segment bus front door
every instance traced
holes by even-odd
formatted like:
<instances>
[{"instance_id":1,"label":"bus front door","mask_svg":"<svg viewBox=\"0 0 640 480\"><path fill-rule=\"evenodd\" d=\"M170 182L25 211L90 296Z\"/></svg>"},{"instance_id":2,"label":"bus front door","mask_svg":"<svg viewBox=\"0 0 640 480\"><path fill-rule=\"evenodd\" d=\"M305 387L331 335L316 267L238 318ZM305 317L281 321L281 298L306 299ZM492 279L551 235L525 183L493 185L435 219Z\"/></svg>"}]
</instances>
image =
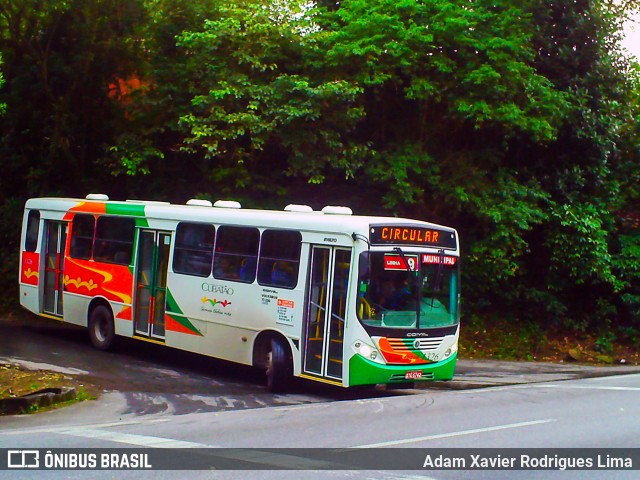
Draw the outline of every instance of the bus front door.
<instances>
[{"instance_id":1,"label":"bus front door","mask_svg":"<svg viewBox=\"0 0 640 480\"><path fill-rule=\"evenodd\" d=\"M339 382L342 378L343 356L343 341L348 289L347 288L350 267L351 249L334 247L318 246L312 246L309 279L309 283L305 323L305 344L303 369L304 373L317 377L323 377L331 381Z\"/></svg>"},{"instance_id":2,"label":"bus front door","mask_svg":"<svg viewBox=\"0 0 640 480\"><path fill-rule=\"evenodd\" d=\"M165 338L165 310L169 253L171 242L171 233L152 230L142 230L139 232L138 245L135 306L134 315L135 334L161 339Z\"/></svg>"},{"instance_id":3,"label":"bus front door","mask_svg":"<svg viewBox=\"0 0 640 480\"><path fill-rule=\"evenodd\" d=\"M61 317L63 314L63 301L64 281L63 277L64 263L64 256L67 232L67 222L53 221L46 221L45 226L44 247L45 256L44 261L45 262L43 290L43 312L52 315Z\"/></svg>"}]
</instances>

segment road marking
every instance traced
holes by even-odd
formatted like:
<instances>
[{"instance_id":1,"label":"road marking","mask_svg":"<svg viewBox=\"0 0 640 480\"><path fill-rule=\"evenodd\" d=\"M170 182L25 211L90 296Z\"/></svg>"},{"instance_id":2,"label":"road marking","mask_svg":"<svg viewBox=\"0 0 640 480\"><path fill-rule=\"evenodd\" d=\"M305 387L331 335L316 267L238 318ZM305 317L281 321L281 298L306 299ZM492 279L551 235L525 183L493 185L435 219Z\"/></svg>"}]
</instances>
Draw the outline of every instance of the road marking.
<instances>
[{"instance_id":1,"label":"road marking","mask_svg":"<svg viewBox=\"0 0 640 480\"><path fill-rule=\"evenodd\" d=\"M119 421L104 423L92 424L63 426L39 428L33 428L9 430L0 430L3 435L19 435L45 433L56 433L62 430L73 428L102 428L126 426L146 424L149 423L161 423L171 421L169 418L159 418L161 419L143 420Z\"/></svg>"},{"instance_id":2,"label":"road marking","mask_svg":"<svg viewBox=\"0 0 640 480\"><path fill-rule=\"evenodd\" d=\"M84 370L73 368L60 366L52 364L28 361L19 358L5 357L0 357L0 363L5 363L18 364L28 370L48 370L69 375L87 375L91 372Z\"/></svg>"},{"instance_id":3,"label":"road marking","mask_svg":"<svg viewBox=\"0 0 640 480\"><path fill-rule=\"evenodd\" d=\"M580 385L532 385L529 387L536 388L552 388L573 389L596 390L624 391L640 391L640 387L626 387L606 386L602 386L592 385L588 386Z\"/></svg>"},{"instance_id":4,"label":"road marking","mask_svg":"<svg viewBox=\"0 0 640 480\"><path fill-rule=\"evenodd\" d=\"M540 420L495 426L448 433L419 437L370 444L360 445L353 448L369 448L384 447L431 440L461 436L510 429L549 423L557 421L557 419L543 419L545 420Z\"/></svg>"},{"instance_id":5,"label":"road marking","mask_svg":"<svg viewBox=\"0 0 640 480\"><path fill-rule=\"evenodd\" d=\"M47 429L48 432L86 438L115 442L151 448L208 448L211 456L237 460L262 465L268 465L272 467L303 470L326 469L341 469L347 466L332 462L295 455L270 451L264 451L254 448L248 448L226 449L219 446L179 440L168 438L108 431L91 428L78 427Z\"/></svg>"},{"instance_id":6,"label":"road marking","mask_svg":"<svg viewBox=\"0 0 640 480\"><path fill-rule=\"evenodd\" d=\"M59 428L54 433L64 434L78 437L105 440L118 443L122 443L146 447L157 448L215 448L215 446L201 443L184 441L167 438L134 434L101 430L90 428Z\"/></svg>"},{"instance_id":7,"label":"road marking","mask_svg":"<svg viewBox=\"0 0 640 480\"><path fill-rule=\"evenodd\" d=\"M253 463L260 465L267 465L280 468L304 470L323 469L339 469L344 466L336 463L290 454L267 451L252 448L240 449L222 449L218 446L159 437L108 431L86 428L70 428L66 429L59 429L56 433L101 440L153 448L210 448L209 453L213 456Z\"/></svg>"}]
</instances>

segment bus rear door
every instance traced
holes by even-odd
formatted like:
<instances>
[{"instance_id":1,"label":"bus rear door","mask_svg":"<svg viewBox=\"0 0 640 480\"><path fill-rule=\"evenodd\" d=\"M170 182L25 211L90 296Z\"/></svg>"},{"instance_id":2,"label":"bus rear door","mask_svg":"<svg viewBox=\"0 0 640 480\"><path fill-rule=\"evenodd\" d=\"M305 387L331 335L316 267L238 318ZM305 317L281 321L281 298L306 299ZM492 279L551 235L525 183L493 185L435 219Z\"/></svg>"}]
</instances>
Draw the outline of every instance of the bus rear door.
<instances>
[{"instance_id":1,"label":"bus rear door","mask_svg":"<svg viewBox=\"0 0 640 480\"><path fill-rule=\"evenodd\" d=\"M134 324L135 334L158 339L165 339L165 311L169 254L171 242L171 232L142 229L139 233L137 261L136 290L134 312Z\"/></svg>"},{"instance_id":2,"label":"bus rear door","mask_svg":"<svg viewBox=\"0 0 640 480\"><path fill-rule=\"evenodd\" d=\"M63 312L64 271L64 259L68 222L45 220L44 250L45 254L44 263L44 278L42 282L43 313L62 318Z\"/></svg>"}]
</instances>

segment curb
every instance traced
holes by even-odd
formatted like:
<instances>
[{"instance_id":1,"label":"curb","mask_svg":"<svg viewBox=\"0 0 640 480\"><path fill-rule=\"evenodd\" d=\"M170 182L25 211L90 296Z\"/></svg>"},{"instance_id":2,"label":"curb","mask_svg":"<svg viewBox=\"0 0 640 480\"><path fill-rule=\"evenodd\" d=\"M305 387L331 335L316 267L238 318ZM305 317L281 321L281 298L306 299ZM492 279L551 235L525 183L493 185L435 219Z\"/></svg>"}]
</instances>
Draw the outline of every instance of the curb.
<instances>
[{"instance_id":1,"label":"curb","mask_svg":"<svg viewBox=\"0 0 640 480\"><path fill-rule=\"evenodd\" d=\"M75 387L63 387L61 388L50 388L44 389L19 397L0 399L0 414L10 415L27 413L34 408L47 407L59 403L69 401L76 398L77 393Z\"/></svg>"}]
</instances>

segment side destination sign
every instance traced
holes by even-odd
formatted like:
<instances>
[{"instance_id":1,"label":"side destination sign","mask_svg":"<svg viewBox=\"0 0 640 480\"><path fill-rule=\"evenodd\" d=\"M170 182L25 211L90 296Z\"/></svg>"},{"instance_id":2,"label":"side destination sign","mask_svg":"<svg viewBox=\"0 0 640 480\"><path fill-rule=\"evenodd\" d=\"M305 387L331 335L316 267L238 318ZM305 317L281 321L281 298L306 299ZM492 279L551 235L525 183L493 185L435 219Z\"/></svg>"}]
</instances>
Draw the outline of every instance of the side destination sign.
<instances>
[{"instance_id":1,"label":"side destination sign","mask_svg":"<svg viewBox=\"0 0 640 480\"><path fill-rule=\"evenodd\" d=\"M457 248L456 236L455 232L434 228L400 225L370 225L370 240L372 245L388 245L393 244L404 245L427 246L439 247L453 249Z\"/></svg>"}]
</instances>

